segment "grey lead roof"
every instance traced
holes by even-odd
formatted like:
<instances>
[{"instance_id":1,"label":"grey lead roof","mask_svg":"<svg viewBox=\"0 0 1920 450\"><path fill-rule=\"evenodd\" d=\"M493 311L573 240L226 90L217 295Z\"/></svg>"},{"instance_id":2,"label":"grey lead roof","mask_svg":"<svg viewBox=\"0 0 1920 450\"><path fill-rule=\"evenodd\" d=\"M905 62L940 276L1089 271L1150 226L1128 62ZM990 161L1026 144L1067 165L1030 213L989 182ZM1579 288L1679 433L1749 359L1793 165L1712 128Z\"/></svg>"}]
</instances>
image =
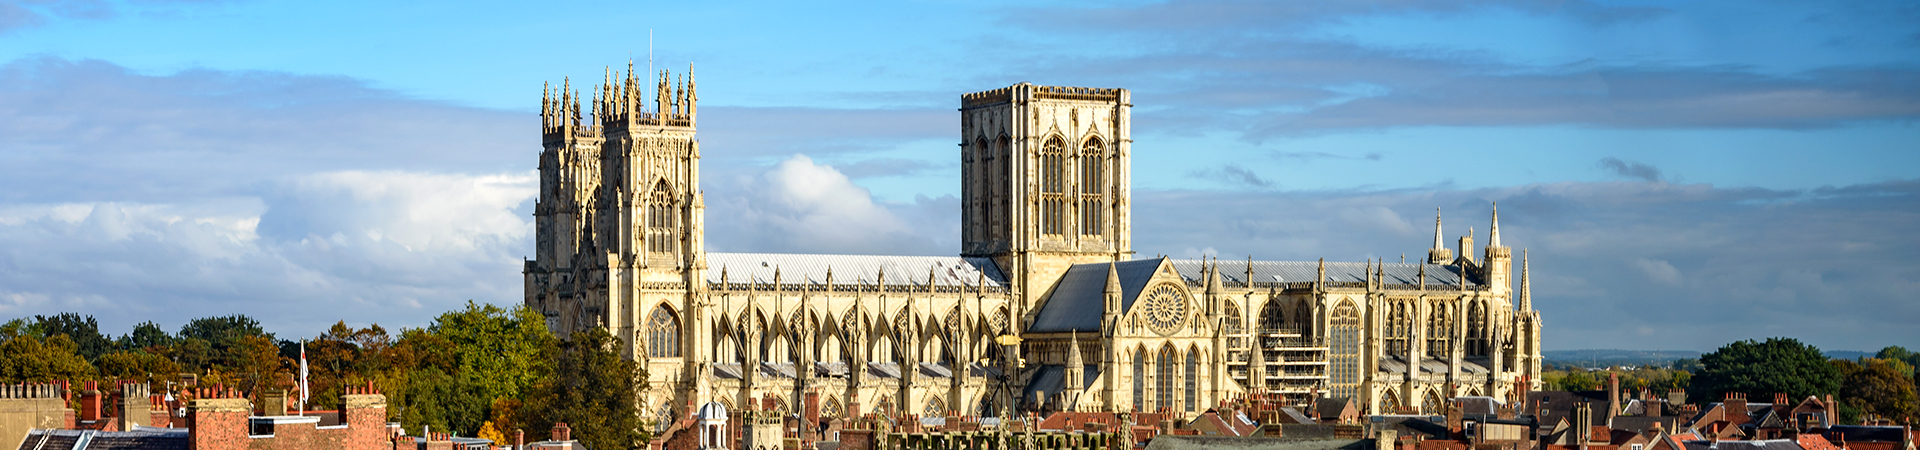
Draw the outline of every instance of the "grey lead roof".
<instances>
[{"instance_id":1,"label":"grey lead roof","mask_svg":"<svg viewBox=\"0 0 1920 450\"><path fill-rule=\"evenodd\" d=\"M982 257L798 254L746 253L708 253L706 277L709 283L721 283L724 274L728 283L741 284L749 283L772 284L777 268L782 284L826 284L829 268L835 285L874 285L884 271L885 280L879 280L890 286L926 286L930 269L937 287L976 286L984 272L985 285L990 288L1004 287L1007 280L991 259Z\"/></svg>"},{"instance_id":2,"label":"grey lead roof","mask_svg":"<svg viewBox=\"0 0 1920 450\"><path fill-rule=\"evenodd\" d=\"M1418 285L1421 266L1425 266L1427 278L1426 284L1430 286L1461 286L1460 267L1451 265L1399 263L1373 263L1384 271L1384 284ZM1318 280L1319 261L1256 261L1251 261L1253 280L1257 284L1311 282ZM1204 285L1202 268L1217 263L1223 283L1245 285L1249 261L1222 260L1170 260L1174 267L1190 285ZM1327 282L1366 283L1369 269L1369 262L1326 262Z\"/></svg>"},{"instance_id":3,"label":"grey lead roof","mask_svg":"<svg viewBox=\"0 0 1920 450\"><path fill-rule=\"evenodd\" d=\"M1104 310L1104 293L1110 263L1090 263L1071 266L1058 282L1037 313L1028 331L1033 332L1098 332ZM1111 263L1118 274L1122 289L1122 312L1129 310L1131 306L1154 274L1162 260L1158 258Z\"/></svg>"}]
</instances>

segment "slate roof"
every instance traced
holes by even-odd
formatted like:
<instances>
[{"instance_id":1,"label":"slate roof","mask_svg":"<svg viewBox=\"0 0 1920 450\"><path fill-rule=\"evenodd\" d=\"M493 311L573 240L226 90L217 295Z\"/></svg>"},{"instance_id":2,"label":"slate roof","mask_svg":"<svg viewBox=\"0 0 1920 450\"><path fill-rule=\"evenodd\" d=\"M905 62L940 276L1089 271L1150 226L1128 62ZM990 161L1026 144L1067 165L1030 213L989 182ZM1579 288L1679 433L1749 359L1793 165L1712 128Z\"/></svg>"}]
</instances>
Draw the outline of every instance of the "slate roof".
<instances>
[{"instance_id":1,"label":"slate roof","mask_svg":"<svg viewBox=\"0 0 1920 450\"><path fill-rule=\"evenodd\" d=\"M760 370L758 377L796 379L800 367L793 363L764 363L757 363ZM894 362L872 362L866 364L867 376L898 379L902 376L899 364ZM812 364L815 376L824 377L844 377L848 375L849 365L844 362L816 362ZM714 376L725 379L744 379L743 364L733 363L716 363L711 366ZM952 368L935 363L921 362L919 366L919 376L947 378L952 376ZM967 367L976 376L997 376L999 370L973 362Z\"/></svg>"},{"instance_id":2,"label":"slate roof","mask_svg":"<svg viewBox=\"0 0 1920 450\"><path fill-rule=\"evenodd\" d=\"M1144 259L1123 262L1078 264L1070 267L1046 298L1027 332L1098 332L1104 310L1104 293L1110 264L1118 274L1122 289L1122 312L1129 310L1159 266L1162 259Z\"/></svg>"},{"instance_id":3,"label":"slate roof","mask_svg":"<svg viewBox=\"0 0 1920 450\"><path fill-rule=\"evenodd\" d=\"M1562 419L1570 419L1572 410L1576 402L1595 402L1604 405L1607 399L1608 393L1602 390L1598 391L1532 391L1528 393L1526 409L1531 410L1537 403L1541 408L1538 419L1543 433ZM1604 421L1604 414L1595 414L1595 421ZM1589 426L1595 424L1571 424L1575 426ZM1603 405L1596 410L1605 410Z\"/></svg>"},{"instance_id":4,"label":"slate roof","mask_svg":"<svg viewBox=\"0 0 1920 450\"><path fill-rule=\"evenodd\" d=\"M1725 440L1715 441L1697 440L1684 442L1688 450L1805 450L1796 440L1780 439L1774 440L1742 441Z\"/></svg>"},{"instance_id":5,"label":"slate roof","mask_svg":"<svg viewBox=\"0 0 1920 450\"><path fill-rule=\"evenodd\" d=\"M825 285L829 268L833 273L833 283L838 286L876 285L925 287L930 269L934 274L936 287L973 287L984 273L987 288L1004 288L1009 282L989 257L934 256L838 255L820 254L726 253L708 253L706 277L710 284L721 283L723 273L730 284L772 284L777 268L783 285Z\"/></svg>"},{"instance_id":6,"label":"slate roof","mask_svg":"<svg viewBox=\"0 0 1920 450\"><path fill-rule=\"evenodd\" d=\"M1431 286L1461 286L1460 266L1429 264L1397 263L1376 264L1385 272L1384 284L1418 285L1421 266L1426 266L1427 284ZM1251 261L1253 283L1260 284L1313 282L1317 280L1320 261L1262 261ZM1169 260L1181 276L1191 285L1203 285L1203 268L1218 263L1223 284L1246 285L1249 262L1245 260L1184 260ZM1369 264L1364 262L1326 262L1327 283L1367 283Z\"/></svg>"},{"instance_id":7,"label":"slate roof","mask_svg":"<svg viewBox=\"0 0 1920 450\"><path fill-rule=\"evenodd\" d=\"M42 430L36 429L29 431L19 448L23 450L41 449L80 450L184 450L188 448L188 434L186 429L148 429L132 431L114 431L106 432L90 430Z\"/></svg>"},{"instance_id":8,"label":"slate roof","mask_svg":"<svg viewBox=\"0 0 1920 450\"><path fill-rule=\"evenodd\" d=\"M1034 398L1035 391L1044 391L1048 397L1061 392L1065 386L1065 365L1041 365L1031 379L1023 392L1025 398ZM1082 381L1085 386L1078 387L1083 390L1091 387L1100 373L1098 365L1086 365Z\"/></svg>"},{"instance_id":9,"label":"slate roof","mask_svg":"<svg viewBox=\"0 0 1920 450\"><path fill-rule=\"evenodd\" d=\"M1408 363L1400 356L1382 356L1379 361L1380 370L1393 373L1406 373L1408 369ZM1436 358L1428 357L1422 357L1419 366L1420 370L1425 373L1445 374L1449 372L1447 362ZM1471 358L1461 360L1461 372L1467 374L1485 374L1491 372L1482 363Z\"/></svg>"},{"instance_id":10,"label":"slate roof","mask_svg":"<svg viewBox=\"0 0 1920 450\"><path fill-rule=\"evenodd\" d=\"M1870 426L1848 425L1836 425L1829 428L1824 432L1824 436L1830 441L1837 442L1844 442L1850 444L1862 442L1901 442L1908 436L1905 427L1895 426Z\"/></svg>"},{"instance_id":11,"label":"slate roof","mask_svg":"<svg viewBox=\"0 0 1920 450\"><path fill-rule=\"evenodd\" d=\"M1315 404L1315 409L1318 416L1325 420L1338 420L1340 415L1351 403L1352 399L1348 397L1325 397L1316 399Z\"/></svg>"}]
</instances>

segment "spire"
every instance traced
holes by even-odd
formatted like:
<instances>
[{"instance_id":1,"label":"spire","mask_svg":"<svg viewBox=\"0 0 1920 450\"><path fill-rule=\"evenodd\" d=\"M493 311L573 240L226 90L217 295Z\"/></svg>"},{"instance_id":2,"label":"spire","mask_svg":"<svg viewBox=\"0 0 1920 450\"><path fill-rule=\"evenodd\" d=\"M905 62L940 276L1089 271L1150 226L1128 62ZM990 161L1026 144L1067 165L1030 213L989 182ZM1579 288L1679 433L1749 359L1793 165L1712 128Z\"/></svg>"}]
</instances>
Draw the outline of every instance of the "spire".
<instances>
[{"instance_id":1,"label":"spire","mask_svg":"<svg viewBox=\"0 0 1920 450\"><path fill-rule=\"evenodd\" d=\"M1528 251L1523 248L1523 260L1521 276L1520 299L1519 306L1522 311L1531 311L1530 284L1530 268Z\"/></svg>"},{"instance_id":2,"label":"spire","mask_svg":"<svg viewBox=\"0 0 1920 450\"><path fill-rule=\"evenodd\" d=\"M1444 249L1442 230L1441 210L1437 206L1436 211L1436 224L1435 228L1433 249Z\"/></svg>"},{"instance_id":3,"label":"spire","mask_svg":"<svg viewBox=\"0 0 1920 450\"><path fill-rule=\"evenodd\" d=\"M686 80L687 114L690 121L697 115L697 98L696 87L694 77L693 64L689 62L689 69Z\"/></svg>"},{"instance_id":4,"label":"spire","mask_svg":"<svg viewBox=\"0 0 1920 450\"><path fill-rule=\"evenodd\" d=\"M1212 267L1208 272L1206 283L1207 283L1205 293L1211 296L1216 295L1222 291L1221 282L1218 265L1218 263L1214 263Z\"/></svg>"},{"instance_id":5,"label":"spire","mask_svg":"<svg viewBox=\"0 0 1920 450\"><path fill-rule=\"evenodd\" d=\"M1067 368L1072 369L1076 369L1083 368L1085 364L1077 337L1077 330L1070 331L1070 343L1067 364ZM1080 388L1083 386L1070 386L1070 388Z\"/></svg>"},{"instance_id":6,"label":"spire","mask_svg":"<svg viewBox=\"0 0 1920 450\"><path fill-rule=\"evenodd\" d=\"M1104 292L1108 294L1118 294L1122 291L1119 277L1117 273L1117 264L1109 261L1109 270L1105 287Z\"/></svg>"},{"instance_id":7,"label":"spire","mask_svg":"<svg viewBox=\"0 0 1920 450\"><path fill-rule=\"evenodd\" d=\"M1498 220L1497 203L1496 201L1493 205L1492 216L1492 221L1490 230L1489 247L1498 247L1502 246L1500 237Z\"/></svg>"}]
</instances>

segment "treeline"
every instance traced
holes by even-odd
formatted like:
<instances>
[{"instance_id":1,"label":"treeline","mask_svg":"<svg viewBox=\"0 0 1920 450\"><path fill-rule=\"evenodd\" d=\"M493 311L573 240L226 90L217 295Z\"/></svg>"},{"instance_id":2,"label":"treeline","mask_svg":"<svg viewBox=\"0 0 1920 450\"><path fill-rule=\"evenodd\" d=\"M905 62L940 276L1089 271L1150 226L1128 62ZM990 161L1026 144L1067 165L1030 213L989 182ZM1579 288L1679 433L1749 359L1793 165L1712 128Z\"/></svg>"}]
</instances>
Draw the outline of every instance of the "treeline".
<instances>
[{"instance_id":1,"label":"treeline","mask_svg":"<svg viewBox=\"0 0 1920 450\"><path fill-rule=\"evenodd\" d=\"M1786 393L1795 403L1812 396L1833 395L1840 404L1839 419L1842 423L1854 424L1866 422L1912 425L1915 417L1920 415L1920 399L1915 395L1920 376L1914 369L1920 365L1920 354L1898 346L1886 347L1872 356L1853 359L1832 359L1813 346L1788 338L1774 338L1764 341L1747 340L1732 343L1696 358L1677 359L1667 367L1638 367L1631 369L1586 370L1578 367L1550 368L1542 375L1543 388L1547 390L1581 391L1605 389L1609 377L1618 374L1623 390L1652 389L1657 396L1674 389L1685 389L1689 403L1702 404L1720 401L1730 392L1746 393L1751 401L1768 402L1774 393Z\"/></svg>"},{"instance_id":2,"label":"treeline","mask_svg":"<svg viewBox=\"0 0 1920 450\"><path fill-rule=\"evenodd\" d=\"M188 374L202 384L220 383L248 393L257 402L266 389L294 389L302 341L309 366L310 409L339 409L343 387L372 383L388 396L388 416L414 435L424 427L508 444L514 429L525 429L530 439L545 436L555 422L569 423L574 437L594 448L638 448L647 438L634 404L647 379L640 366L620 355L624 344L603 330L577 333L564 340L554 338L541 315L523 307L506 308L469 302L464 309L441 314L428 327L400 330L397 336L376 324L358 329L339 322L318 336L288 339L265 331L256 320L243 315L193 319L172 334L153 322L141 323L122 336L103 335L93 317L71 313L10 320L0 327L0 383L129 379L150 382L156 391L179 385Z\"/></svg>"}]
</instances>

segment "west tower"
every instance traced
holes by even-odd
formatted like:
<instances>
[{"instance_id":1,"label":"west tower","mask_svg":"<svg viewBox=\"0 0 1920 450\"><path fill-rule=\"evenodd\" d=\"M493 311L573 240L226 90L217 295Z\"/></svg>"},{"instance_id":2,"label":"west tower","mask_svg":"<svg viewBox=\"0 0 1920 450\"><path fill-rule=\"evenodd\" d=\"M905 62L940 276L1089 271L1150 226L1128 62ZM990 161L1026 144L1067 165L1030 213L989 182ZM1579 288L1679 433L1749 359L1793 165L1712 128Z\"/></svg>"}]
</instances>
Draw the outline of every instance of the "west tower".
<instances>
[{"instance_id":1,"label":"west tower","mask_svg":"<svg viewBox=\"0 0 1920 450\"><path fill-rule=\"evenodd\" d=\"M1029 308L1073 264L1130 259L1130 99L1126 89L1042 86L1022 83L1010 87L963 95L961 111L963 180L963 256L990 257L1013 277L1022 308Z\"/></svg>"},{"instance_id":2,"label":"west tower","mask_svg":"<svg viewBox=\"0 0 1920 450\"><path fill-rule=\"evenodd\" d=\"M656 82L645 82L630 68L622 75L609 70L606 81L583 96L566 81L558 94L548 93L543 104L543 148L540 161L541 193L535 207L537 244L536 260L526 262L527 304L547 314L549 329L562 336L593 327L604 327L625 342L630 359L665 362L679 359L698 348L693 340L647 335L654 330L700 329L699 300L704 297L703 203L698 174L700 151L696 137L697 97L691 72L676 79L663 71Z\"/></svg>"}]
</instances>

